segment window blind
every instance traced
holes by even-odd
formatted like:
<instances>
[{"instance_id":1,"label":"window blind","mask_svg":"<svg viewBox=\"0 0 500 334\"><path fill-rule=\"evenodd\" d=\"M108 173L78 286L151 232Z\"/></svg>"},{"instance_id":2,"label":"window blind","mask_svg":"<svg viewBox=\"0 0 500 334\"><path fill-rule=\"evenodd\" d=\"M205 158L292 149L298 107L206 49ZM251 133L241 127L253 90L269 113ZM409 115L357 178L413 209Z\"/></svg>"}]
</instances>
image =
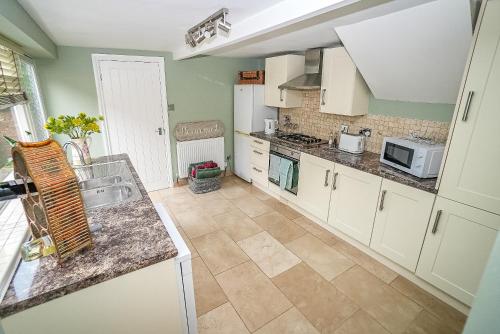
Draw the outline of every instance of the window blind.
<instances>
[{"instance_id":1,"label":"window blind","mask_svg":"<svg viewBox=\"0 0 500 334\"><path fill-rule=\"evenodd\" d=\"M26 102L27 98L21 88L17 67L13 51L10 49L0 45L0 109L1 109L13 106L17 104Z\"/></svg>"}]
</instances>

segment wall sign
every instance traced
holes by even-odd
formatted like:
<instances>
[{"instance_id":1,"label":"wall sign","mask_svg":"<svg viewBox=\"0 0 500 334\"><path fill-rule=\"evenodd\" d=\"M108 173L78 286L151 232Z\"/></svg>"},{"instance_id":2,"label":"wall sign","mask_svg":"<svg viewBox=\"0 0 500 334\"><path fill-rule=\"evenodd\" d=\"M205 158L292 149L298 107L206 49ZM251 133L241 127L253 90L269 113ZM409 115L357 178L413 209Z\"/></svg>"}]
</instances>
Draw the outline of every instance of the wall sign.
<instances>
[{"instance_id":1,"label":"wall sign","mask_svg":"<svg viewBox=\"0 0 500 334\"><path fill-rule=\"evenodd\" d=\"M189 122L176 124L174 131L175 133L175 137L177 141L185 141L203 139L211 138L220 137L224 135L224 125L221 121L217 120L213 120L211 121Z\"/></svg>"}]
</instances>

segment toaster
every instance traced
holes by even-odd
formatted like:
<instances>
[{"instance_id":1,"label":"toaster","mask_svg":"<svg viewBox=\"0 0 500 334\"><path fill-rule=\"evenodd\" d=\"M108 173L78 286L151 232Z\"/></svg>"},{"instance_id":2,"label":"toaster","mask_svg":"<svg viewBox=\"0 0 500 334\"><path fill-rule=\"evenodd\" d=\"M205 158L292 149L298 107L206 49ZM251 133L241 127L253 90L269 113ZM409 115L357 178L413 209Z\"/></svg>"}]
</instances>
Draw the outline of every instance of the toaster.
<instances>
[{"instance_id":1,"label":"toaster","mask_svg":"<svg viewBox=\"0 0 500 334\"><path fill-rule=\"evenodd\" d=\"M362 134L357 134L341 133L340 136L338 147L339 150L345 151L350 153L359 154L364 152L365 144L365 136Z\"/></svg>"}]
</instances>

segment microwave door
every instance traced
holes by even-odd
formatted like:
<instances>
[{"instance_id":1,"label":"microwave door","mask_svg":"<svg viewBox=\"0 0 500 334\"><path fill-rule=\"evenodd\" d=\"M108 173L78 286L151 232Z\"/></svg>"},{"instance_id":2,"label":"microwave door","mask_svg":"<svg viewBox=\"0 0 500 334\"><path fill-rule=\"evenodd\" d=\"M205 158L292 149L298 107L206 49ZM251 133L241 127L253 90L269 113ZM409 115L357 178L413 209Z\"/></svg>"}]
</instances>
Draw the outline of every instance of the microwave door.
<instances>
[{"instance_id":1,"label":"microwave door","mask_svg":"<svg viewBox=\"0 0 500 334\"><path fill-rule=\"evenodd\" d=\"M412 164L414 152L415 150L410 148L399 145L393 143L387 142L384 154L384 159L406 168L410 169Z\"/></svg>"}]
</instances>

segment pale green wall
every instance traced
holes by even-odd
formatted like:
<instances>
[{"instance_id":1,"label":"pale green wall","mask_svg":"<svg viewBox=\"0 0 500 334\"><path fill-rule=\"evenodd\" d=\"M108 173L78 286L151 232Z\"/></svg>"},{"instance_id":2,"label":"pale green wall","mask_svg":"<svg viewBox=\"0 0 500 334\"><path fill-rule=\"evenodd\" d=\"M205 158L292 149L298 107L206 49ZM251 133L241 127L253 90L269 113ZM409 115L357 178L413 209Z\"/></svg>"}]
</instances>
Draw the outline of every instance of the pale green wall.
<instances>
[{"instance_id":1,"label":"pale green wall","mask_svg":"<svg viewBox=\"0 0 500 334\"><path fill-rule=\"evenodd\" d=\"M19 3L15 0L0 0L0 34L23 47L24 50L31 56L54 58L56 55L56 46L53 42L40 28Z\"/></svg>"},{"instance_id":2,"label":"pale green wall","mask_svg":"<svg viewBox=\"0 0 500 334\"><path fill-rule=\"evenodd\" d=\"M452 118L454 109L454 105L450 104L424 103L406 102L375 99L373 96L370 96L369 109L368 113L375 115L382 115L408 118L424 120L440 121L445 122L450 122Z\"/></svg>"},{"instance_id":3,"label":"pale green wall","mask_svg":"<svg viewBox=\"0 0 500 334\"><path fill-rule=\"evenodd\" d=\"M177 122L219 119L223 121L225 126L225 145L226 155L233 154L233 88L238 70L255 69L261 63L256 59L229 58L217 57L202 57L180 61L173 61L171 53L167 52L109 49L100 49L69 47L58 47L58 58L54 60L44 59L36 59L41 88L44 96L45 107L49 115L71 114L82 112L94 115L98 113L97 97L92 65L91 54L97 53L132 55L160 56L165 58L165 66L168 104L175 104L175 110L169 112L170 134ZM102 135L96 135L91 150L94 155L104 155L104 148ZM171 138L174 179L177 171L175 144L175 139Z\"/></svg>"},{"instance_id":4,"label":"pale green wall","mask_svg":"<svg viewBox=\"0 0 500 334\"><path fill-rule=\"evenodd\" d=\"M500 332L500 245L500 237L497 238L481 281L479 289L472 306L472 309L463 332L465 334L491 334Z\"/></svg>"}]
</instances>

